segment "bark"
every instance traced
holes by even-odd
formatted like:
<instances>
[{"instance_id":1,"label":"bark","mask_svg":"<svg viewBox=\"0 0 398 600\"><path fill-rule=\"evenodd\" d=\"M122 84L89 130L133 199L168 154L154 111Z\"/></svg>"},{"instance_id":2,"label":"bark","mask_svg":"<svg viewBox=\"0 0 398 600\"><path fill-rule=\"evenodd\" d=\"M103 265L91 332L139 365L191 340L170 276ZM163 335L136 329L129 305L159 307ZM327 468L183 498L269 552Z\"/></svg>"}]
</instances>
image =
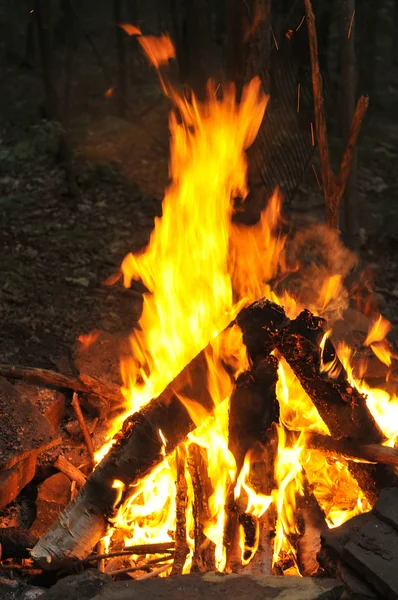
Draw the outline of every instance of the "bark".
<instances>
[{"instance_id":1,"label":"bark","mask_svg":"<svg viewBox=\"0 0 398 600\"><path fill-rule=\"evenodd\" d=\"M126 117L128 101L128 86L127 79L126 56L126 49L125 45L126 41L126 37L120 26L125 20L123 17L123 0L113 0L113 12L115 28L117 54L118 66L118 83L116 91L118 112L118 116L122 118Z\"/></svg>"},{"instance_id":2,"label":"bark","mask_svg":"<svg viewBox=\"0 0 398 600\"><path fill-rule=\"evenodd\" d=\"M126 419L121 430L114 438L114 444L106 456L97 467L77 496L58 520L33 549L32 556L43 568L53 568L68 560L85 558L105 532L108 518L112 516L116 507L124 498L119 499L119 490L112 487L115 478L122 482L125 490L147 474L163 460L163 443L159 429L167 441L166 452L171 453L195 427L188 410L179 399L181 393L186 398L194 398L209 414L213 409L212 399L203 384L207 375L207 364L203 351L171 382L160 396L155 398L139 412L132 415Z\"/></svg>"},{"instance_id":3,"label":"bark","mask_svg":"<svg viewBox=\"0 0 398 600\"><path fill-rule=\"evenodd\" d=\"M355 103L357 84L355 47L356 28L355 23L355 0L341 0L340 11L340 38L342 91L341 98L341 117L343 138L347 141L351 126L355 111ZM346 241L348 245L355 248L358 244L359 238L357 180L357 166L358 160L356 148L354 148L349 176L343 198L344 218Z\"/></svg>"}]
</instances>

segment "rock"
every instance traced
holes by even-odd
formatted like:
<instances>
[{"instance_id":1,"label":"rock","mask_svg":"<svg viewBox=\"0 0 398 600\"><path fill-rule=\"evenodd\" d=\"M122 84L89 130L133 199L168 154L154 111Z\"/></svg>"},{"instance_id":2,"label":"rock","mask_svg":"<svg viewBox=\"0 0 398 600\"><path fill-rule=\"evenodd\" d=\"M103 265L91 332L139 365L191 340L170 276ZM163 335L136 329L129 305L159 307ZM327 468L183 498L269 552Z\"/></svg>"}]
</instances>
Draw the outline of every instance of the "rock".
<instances>
[{"instance_id":1,"label":"rock","mask_svg":"<svg viewBox=\"0 0 398 600\"><path fill-rule=\"evenodd\" d=\"M13 527L0 528L1 561L8 558L29 558L30 556L28 549L31 549L37 543L38 539L36 536L32 535L28 529L25 529Z\"/></svg>"},{"instance_id":2,"label":"rock","mask_svg":"<svg viewBox=\"0 0 398 600\"><path fill-rule=\"evenodd\" d=\"M355 570L358 575L366 580L379 595L387 600L398 600L398 532L389 525L372 516L369 520L344 548L343 555L344 561Z\"/></svg>"},{"instance_id":3,"label":"rock","mask_svg":"<svg viewBox=\"0 0 398 600\"><path fill-rule=\"evenodd\" d=\"M327 529L321 533L321 543L322 549L318 556L318 558L322 566L326 568L326 564L324 564L326 556L334 562L341 558L344 547L355 534L368 522L371 517L371 513L363 513L350 519L338 527L331 529Z\"/></svg>"},{"instance_id":4,"label":"rock","mask_svg":"<svg viewBox=\"0 0 398 600\"><path fill-rule=\"evenodd\" d=\"M112 581L112 578L108 575L100 573L98 570L90 569L76 575L70 575L60 580L40 597L40 600L89 600L99 594L105 585Z\"/></svg>"},{"instance_id":5,"label":"rock","mask_svg":"<svg viewBox=\"0 0 398 600\"><path fill-rule=\"evenodd\" d=\"M36 503L37 509L37 516L30 530L32 536L40 537L44 534L63 511L69 503L71 498L70 494L71 486L71 482L67 476L62 473L57 473L44 481L38 488L38 494Z\"/></svg>"},{"instance_id":6,"label":"rock","mask_svg":"<svg viewBox=\"0 0 398 600\"><path fill-rule=\"evenodd\" d=\"M15 383L15 388L33 404L35 405L44 417L48 420L56 431L60 425L65 414L65 397L61 392L52 389L34 385L27 384L22 382Z\"/></svg>"},{"instance_id":7,"label":"rock","mask_svg":"<svg viewBox=\"0 0 398 600\"><path fill-rule=\"evenodd\" d=\"M37 453L32 453L15 464L11 469L7 469L0 472L0 509L6 506L17 497L20 492L33 478L35 474L37 457Z\"/></svg>"},{"instance_id":8,"label":"rock","mask_svg":"<svg viewBox=\"0 0 398 600\"><path fill-rule=\"evenodd\" d=\"M398 531L398 488L386 488L381 491L379 498L372 511L377 518L392 526Z\"/></svg>"},{"instance_id":9,"label":"rock","mask_svg":"<svg viewBox=\"0 0 398 600\"><path fill-rule=\"evenodd\" d=\"M381 596L377 596L375 592L371 590L361 576L355 573L351 568L339 562L338 573L340 578L349 594L348 598L352 600L379 600Z\"/></svg>"},{"instance_id":10,"label":"rock","mask_svg":"<svg viewBox=\"0 0 398 600\"><path fill-rule=\"evenodd\" d=\"M37 408L12 385L5 379L0 376L0 417L1 421L0 442L0 470L10 469L20 461L33 454L37 456L39 452L57 444L61 441L48 421L42 416Z\"/></svg>"},{"instance_id":11,"label":"rock","mask_svg":"<svg viewBox=\"0 0 398 600\"><path fill-rule=\"evenodd\" d=\"M0 577L0 596L1 600L37 600L42 597L45 591L43 588L27 585L23 582Z\"/></svg>"},{"instance_id":12,"label":"rock","mask_svg":"<svg viewBox=\"0 0 398 600\"><path fill-rule=\"evenodd\" d=\"M223 598L230 600L325 600L334 596L324 594L333 590L337 586L342 587L336 580L295 577L258 576L235 574L222 574L210 572L204 575L194 574L163 578L142 581L118 582L105 585L99 594L95 596L95 600L131 600L136 597L142 600L179 600L183 598L187 600L219 600ZM76 596L76 600L81 600L80 596ZM48 600L44 596L42 600Z\"/></svg>"}]
</instances>

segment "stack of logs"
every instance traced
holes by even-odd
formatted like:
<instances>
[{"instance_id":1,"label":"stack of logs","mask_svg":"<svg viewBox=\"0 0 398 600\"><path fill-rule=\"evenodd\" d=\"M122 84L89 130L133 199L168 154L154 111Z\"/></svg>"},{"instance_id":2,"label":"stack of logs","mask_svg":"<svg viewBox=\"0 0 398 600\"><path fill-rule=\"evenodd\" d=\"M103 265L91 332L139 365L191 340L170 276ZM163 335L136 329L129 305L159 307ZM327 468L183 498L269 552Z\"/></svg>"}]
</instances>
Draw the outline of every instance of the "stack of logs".
<instances>
[{"instance_id":1,"label":"stack of logs","mask_svg":"<svg viewBox=\"0 0 398 600\"><path fill-rule=\"evenodd\" d=\"M349 461L349 469L361 489L373 505L384 487L396 487L397 479L394 468L398 463L397 450L382 447L383 435L366 406L366 398L349 385L343 367L337 379L331 379L321 371L321 359L326 362L335 358L334 346L328 339L321 357L320 343L324 335L324 321L305 310L294 320L290 321L281 307L262 299L240 312L234 324L241 328L252 366L238 378L230 404L229 441L239 471L249 450L253 458L251 482L256 491L269 495L274 486L273 465L277 448L275 426L279 418L279 408L276 396L277 364L275 354L283 356L292 369L329 429L331 436L308 435L307 445L340 455L373 461L377 464ZM85 559L103 535L118 503L123 502L125 495L111 486L115 479L123 481L125 491L165 459L160 429L167 441L166 452L171 454L177 447L177 521L173 573L180 573L187 553L185 526L186 482L184 476L186 463L191 474L196 498L194 508L196 546L193 559L193 568L199 570L214 569L214 553L210 544L204 544L203 525L208 515L208 499L211 489L205 467L205 454L203 449L193 445L188 457L179 446L195 427L187 408L178 398L182 396L193 399L210 415L214 407L211 398L203 382L207 380L207 348L196 356L168 386L159 397L155 398L140 411L127 418L107 456L100 463L65 511L33 548L31 555L42 568L55 568L69 561ZM303 535L294 542L298 549L298 562L302 574L313 574L317 569L316 552L320 547L309 538L326 527L323 515L307 485L307 492L300 502L299 511ZM227 569L239 572L243 561L237 549L239 525L243 525L249 548L254 527L235 500L232 488L228 496L225 541L227 552ZM259 522L260 540L259 550L248 566L253 572L271 573L272 541L275 516L270 508Z\"/></svg>"}]
</instances>

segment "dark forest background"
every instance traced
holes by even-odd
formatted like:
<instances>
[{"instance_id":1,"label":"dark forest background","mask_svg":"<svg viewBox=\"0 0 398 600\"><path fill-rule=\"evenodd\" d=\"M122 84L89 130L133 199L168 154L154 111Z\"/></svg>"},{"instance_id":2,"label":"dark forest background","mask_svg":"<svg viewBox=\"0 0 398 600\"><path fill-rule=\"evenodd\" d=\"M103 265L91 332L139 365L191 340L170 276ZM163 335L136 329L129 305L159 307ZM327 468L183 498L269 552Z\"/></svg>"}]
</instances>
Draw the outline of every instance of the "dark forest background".
<instances>
[{"instance_id":1,"label":"dark forest background","mask_svg":"<svg viewBox=\"0 0 398 600\"><path fill-rule=\"evenodd\" d=\"M308 39L303 0L89 0L18 0L0 4L0 313L2 320L0 347L3 362L32 362L33 356L38 366L61 365L63 350L77 334L96 326L117 331L130 329L141 308L135 291L101 285L127 252L147 244L155 215L161 214L161 198L168 179L168 100L164 98L154 70L146 61L135 38L127 36L118 24L132 23L151 36L169 31L178 54L169 66L169 75L178 87L193 88L200 97L205 94L205 82L210 76L221 82L232 79L240 86L257 73L272 98L261 131L249 154L251 194L242 218L254 223L276 184L282 189L285 210L296 227L325 217L318 154L312 143L313 104ZM334 166L339 164L356 99L361 93L369 94L370 104L360 137L358 158L342 208L341 228L347 244L356 248L374 283L381 310L394 321L398 321L398 286L396 256L398 233L398 4L392 0L314 0L330 145Z\"/></svg>"}]
</instances>

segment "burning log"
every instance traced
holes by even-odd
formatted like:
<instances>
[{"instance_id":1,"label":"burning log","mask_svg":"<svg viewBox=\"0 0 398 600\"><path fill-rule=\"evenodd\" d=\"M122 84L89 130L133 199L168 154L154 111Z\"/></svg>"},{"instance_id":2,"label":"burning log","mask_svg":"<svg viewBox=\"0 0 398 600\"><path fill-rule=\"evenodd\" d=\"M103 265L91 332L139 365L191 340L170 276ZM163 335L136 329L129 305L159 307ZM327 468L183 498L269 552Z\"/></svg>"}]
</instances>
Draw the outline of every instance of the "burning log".
<instances>
[{"instance_id":1,"label":"burning log","mask_svg":"<svg viewBox=\"0 0 398 600\"><path fill-rule=\"evenodd\" d=\"M380 445L381 444L363 444L349 438L345 438L335 439L329 436L315 433L308 433L306 436L306 447L319 450L328 453L335 454L351 458L398 467L398 449Z\"/></svg>"},{"instance_id":2,"label":"burning log","mask_svg":"<svg viewBox=\"0 0 398 600\"><path fill-rule=\"evenodd\" d=\"M311 314L308 310L304 310L298 317L287 326L281 329L276 340L276 347L286 360L299 380L303 388L311 399L334 438L348 437L354 440L372 444L380 444L383 440L383 433L377 425L366 404L366 397L350 385L345 376L344 369L338 379L333 380L321 373L321 350L319 344L324 334L323 324L324 320ZM383 487L396 485L397 481L394 471L387 465L370 465L351 462L348 468L371 503L374 503Z\"/></svg>"},{"instance_id":3,"label":"burning log","mask_svg":"<svg viewBox=\"0 0 398 600\"><path fill-rule=\"evenodd\" d=\"M301 522L298 527L303 531L298 541L297 550L297 562L301 576L311 576L318 572L319 566L317 555L321 547L321 533L328 528L324 514L311 490L307 479L305 479L304 486L304 495L297 498L297 513Z\"/></svg>"},{"instance_id":4,"label":"burning log","mask_svg":"<svg viewBox=\"0 0 398 600\"><path fill-rule=\"evenodd\" d=\"M277 366L276 357L268 356L260 362L250 371L245 372L238 378L236 388L230 402L229 427L229 447L235 458L238 474L242 470L246 456L251 452L257 456L257 461L252 465L251 482L256 492L266 495L270 495L273 485L274 458L276 453L276 438L273 426L279 419L279 405L276 398ZM226 530L227 568L235 572L240 570L242 565L241 552L239 546L239 528L241 511L235 500L232 486L228 496L227 509L228 518ZM259 526L263 534L261 537L263 546L267 546L264 550L263 556L268 564L261 567L262 573L271 572L272 551L270 548L272 524L265 514ZM251 323L249 318L246 324Z\"/></svg>"},{"instance_id":5,"label":"burning log","mask_svg":"<svg viewBox=\"0 0 398 600\"><path fill-rule=\"evenodd\" d=\"M181 575L189 549L187 541L186 520L186 512L188 501L187 493L188 489L185 473L186 457L186 451L183 446L176 450L177 487L176 498L176 520L175 543L175 553L172 571L172 575Z\"/></svg>"},{"instance_id":6,"label":"burning log","mask_svg":"<svg viewBox=\"0 0 398 600\"><path fill-rule=\"evenodd\" d=\"M191 572L204 572L216 570L215 561L215 544L208 539L204 532L204 526L210 521L211 517L209 506L209 499L213 492L213 490L207 470L207 463L205 450L198 445L194 443L189 445L188 462L188 468L191 476L194 493L193 513L194 521L194 534L195 546L192 561Z\"/></svg>"},{"instance_id":7,"label":"burning log","mask_svg":"<svg viewBox=\"0 0 398 600\"><path fill-rule=\"evenodd\" d=\"M180 401L179 397L192 398L210 413L213 409L212 399L203 383L207 375L207 363L203 352L200 352L167 387L161 395L150 402L139 412L132 415L126 419L120 432L115 436L113 446L89 478L84 486L56 523L42 538L34 548L31 557L45 568L55 568L67 560L84 558L104 534L107 526L108 518L114 514L115 507L120 503L120 488L116 489L113 485L115 480L121 481L125 489L146 475L164 459L162 438L167 439L166 452L170 453L184 440L189 432L196 427L187 407Z\"/></svg>"}]
</instances>

